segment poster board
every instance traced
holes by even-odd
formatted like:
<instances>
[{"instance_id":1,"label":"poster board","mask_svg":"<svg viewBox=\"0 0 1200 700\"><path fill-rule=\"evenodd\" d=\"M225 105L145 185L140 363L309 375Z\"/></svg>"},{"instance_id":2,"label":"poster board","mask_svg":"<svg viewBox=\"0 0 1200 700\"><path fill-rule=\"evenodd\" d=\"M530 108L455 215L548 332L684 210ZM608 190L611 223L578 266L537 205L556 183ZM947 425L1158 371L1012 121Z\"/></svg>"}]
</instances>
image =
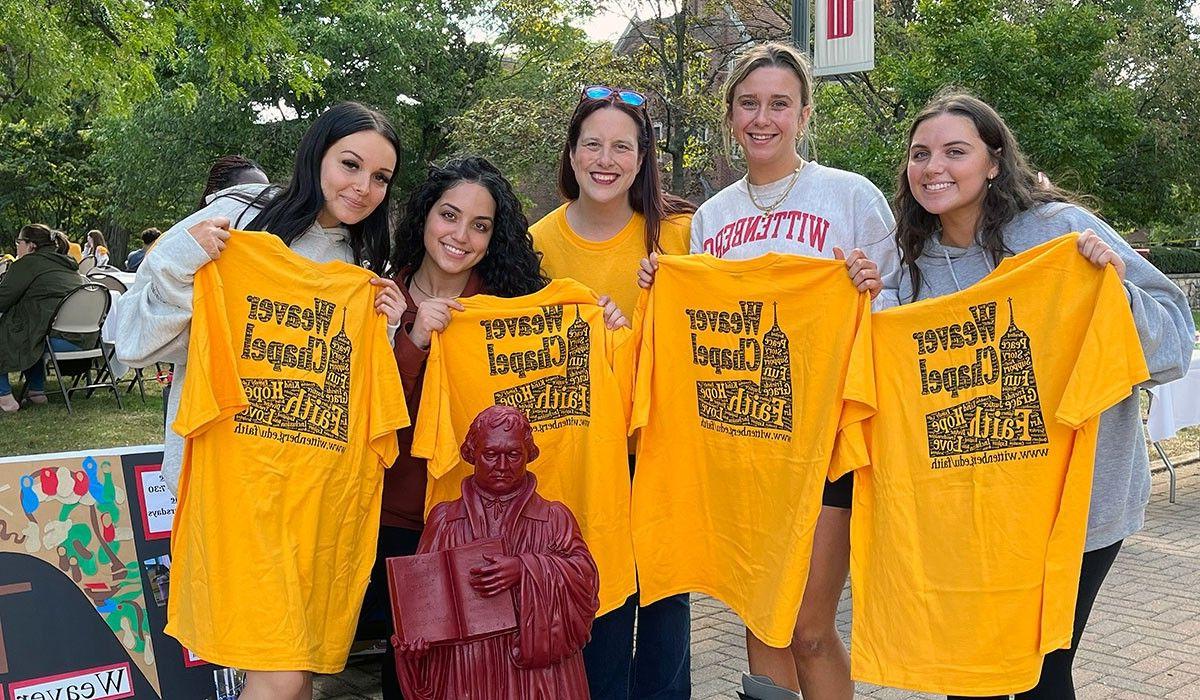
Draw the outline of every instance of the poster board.
<instances>
[{"instance_id":1,"label":"poster board","mask_svg":"<svg viewBox=\"0 0 1200 700\"><path fill-rule=\"evenodd\" d=\"M215 683L229 672L197 658L164 632L170 584L170 530L176 501L161 479L162 446L139 447L0 458L0 700L43 700L72 697L108 700L131 697L140 700L220 700Z\"/></svg>"}]
</instances>

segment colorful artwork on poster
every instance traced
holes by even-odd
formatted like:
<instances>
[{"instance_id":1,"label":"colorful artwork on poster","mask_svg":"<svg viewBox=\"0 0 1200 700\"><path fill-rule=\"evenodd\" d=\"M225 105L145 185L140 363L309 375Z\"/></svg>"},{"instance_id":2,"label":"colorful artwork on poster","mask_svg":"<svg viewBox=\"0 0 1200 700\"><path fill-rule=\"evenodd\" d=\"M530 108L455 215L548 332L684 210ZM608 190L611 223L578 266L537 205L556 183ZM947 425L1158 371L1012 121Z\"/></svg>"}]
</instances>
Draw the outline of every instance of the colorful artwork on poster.
<instances>
[{"instance_id":1,"label":"colorful artwork on poster","mask_svg":"<svg viewBox=\"0 0 1200 700\"><path fill-rule=\"evenodd\" d=\"M161 696L140 565L136 551L126 484L120 457L101 455L32 461L0 480L0 551L29 555L53 565L77 587L129 655L132 662ZM82 671L55 679L41 679L36 683L100 683L95 697L114 698L131 696L130 683L128 664L119 675L115 667ZM37 696L30 681L9 685L11 699ZM92 673L100 675L89 681Z\"/></svg>"}]
</instances>

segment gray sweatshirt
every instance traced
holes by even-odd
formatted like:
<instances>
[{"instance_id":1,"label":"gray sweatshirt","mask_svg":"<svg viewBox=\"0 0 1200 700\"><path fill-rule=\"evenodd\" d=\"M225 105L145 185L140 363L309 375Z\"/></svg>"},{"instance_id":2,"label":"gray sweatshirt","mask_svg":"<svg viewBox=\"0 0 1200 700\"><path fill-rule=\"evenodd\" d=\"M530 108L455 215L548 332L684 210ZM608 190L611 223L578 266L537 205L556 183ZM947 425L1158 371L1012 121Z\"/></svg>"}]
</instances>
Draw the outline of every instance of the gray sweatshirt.
<instances>
[{"instance_id":1,"label":"gray sweatshirt","mask_svg":"<svg viewBox=\"0 0 1200 700\"><path fill-rule=\"evenodd\" d=\"M1081 232L1090 227L1117 251L1126 264L1125 287L1151 379L1141 386L1151 386L1176 380L1186 373L1192 353L1195 329L1187 301L1181 290L1135 251L1107 224L1087 210L1074 205L1059 203L1042 205L1018 215L1002 232L1006 246L1015 254L1069 232ZM1128 397L1101 414L1085 551L1100 549L1120 540L1141 529L1150 493L1149 465L1142 425L1138 394L1135 388ZM951 294L977 283L995 267L989 254L976 243L966 249L945 245L933 239L928 241L917 263L922 277L917 300ZM900 270L899 298L902 303L912 302L912 278L905 267Z\"/></svg>"},{"instance_id":2,"label":"gray sweatshirt","mask_svg":"<svg viewBox=\"0 0 1200 700\"><path fill-rule=\"evenodd\" d=\"M848 256L854 248L860 248L879 268L883 289L873 302L873 309L878 311L895 305L895 280L898 268L898 256L892 233L895 224L888 202L879 189L863 176L810 161L803 167L793 184L790 174L780 180L760 186L750 185L745 177L721 190L701 205L692 218L690 252L711 254L722 259L744 259L773 252L823 258L834 258L833 247L840 247ZM778 204L769 216L754 203L765 205Z\"/></svg>"},{"instance_id":3,"label":"gray sweatshirt","mask_svg":"<svg viewBox=\"0 0 1200 700\"><path fill-rule=\"evenodd\" d=\"M182 464L183 438L172 429L187 376L187 357L192 306L193 278L199 268L210 261L209 256L188 232L189 228L202 220L219 216L229 217L233 228L246 227L259 211L246 203L267 186L258 184L236 186L212 195L207 206L174 225L158 240L139 268L133 286L117 299L118 331L116 353L121 362L133 367L144 367L160 362L174 363L174 379L168 402L164 445L163 474L170 489L177 494ZM355 260L346 229L341 227L325 229L314 221L313 225L290 244L291 250L319 263L337 260L353 264ZM389 340L396 329L389 326Z\"/></svg>"}]
</instances>

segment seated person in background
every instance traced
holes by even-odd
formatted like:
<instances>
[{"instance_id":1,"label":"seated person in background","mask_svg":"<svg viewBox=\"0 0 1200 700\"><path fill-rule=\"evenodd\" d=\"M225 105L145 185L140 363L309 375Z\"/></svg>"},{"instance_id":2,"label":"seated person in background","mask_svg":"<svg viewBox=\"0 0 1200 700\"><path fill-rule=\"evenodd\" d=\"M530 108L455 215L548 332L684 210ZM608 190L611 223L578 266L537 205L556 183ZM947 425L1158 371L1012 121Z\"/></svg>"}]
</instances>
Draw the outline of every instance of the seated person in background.
<instances>
[{"instance_id":1,"label":"seated person in background","mask_svg":"<svg viewBox=\"0 0 1200 700\"><path fill-rule=\"evenodd\" d=\"M69 239L65 233L61 231L55 230L54 233L60 239L59 246L60 252L62 252L63 242L65 242L67 249L66 253L78 263L82 261L83 255L81 245Z\"/></svg>"},{"instance_id":2,"label":"seated person in background","mask_svg":"<svg viewBox=\"0 0 1200 700\"><path fill-rule=\"evenodd\" d=\"M227 155L219 158L214 162L210 169L201 198L197 206L197 211L204 208L214 199L214 195L237 185L256 184L269 185L270 181L262 168L256 162L239 155ZM247 203L252 200L248 198Z\"/></svg>"},{"instance_id":3,"label":"seated person in background","mask_svg":"<svg viewBox=\"0 0 1200 700\"><path fill-rule=\"evenodd\" d=\"M109 256L105 238L100 230L92 229L86 235L86 240L82 250L82 257L95 256L97 266L109 265Z\"/></svg>"},{"instance_id":4,"label":"seated person in background","mask_svg":"<svg viewBox=\"0 0 1200 700\"><path fill-rule=\"evenodd\" d=\"M28 403L41 404L47 401L44 390L45 372L42 358L47 330L59 303L73 290L86 282L78 272L78 263L58 251L58 243L52 230L42 224L32 224L22 228L16 239L18 257L0 282L0 413L13 413L21 407L13 396L8 374L14 372L24 372L29 387ZM77 336L51 337L50 342L56 351L69 351L91 346L95 341L94 333L91 337Z\"/></svg>"},{"instance_id":5,"label":"seated person in background","mask_svg":"<svg viewBox=\"0 0 1200 700\"><path fill-rule=\"evenodd\" d=\"M75 251L81 250L78 244L73 244L68 238L64 232L57 230L52 230L52 234L55 247L58 253L74 258L77 263L81 260L81 256L75 257L72 252L72 245Z\"/></svg>"},{"instance_id":6,"label":"seated person in background","mask_svg":"<svg viewBox=\"0 0 1200 700\"><path fill-rule=\"evenodd\" d=\"M128 272L136 272L153 243L157 240L161 233L159 229L151 227L144 230L140 236L143 246L129 253L125 262L125 270Z\"/></svg>"}]
</instances>

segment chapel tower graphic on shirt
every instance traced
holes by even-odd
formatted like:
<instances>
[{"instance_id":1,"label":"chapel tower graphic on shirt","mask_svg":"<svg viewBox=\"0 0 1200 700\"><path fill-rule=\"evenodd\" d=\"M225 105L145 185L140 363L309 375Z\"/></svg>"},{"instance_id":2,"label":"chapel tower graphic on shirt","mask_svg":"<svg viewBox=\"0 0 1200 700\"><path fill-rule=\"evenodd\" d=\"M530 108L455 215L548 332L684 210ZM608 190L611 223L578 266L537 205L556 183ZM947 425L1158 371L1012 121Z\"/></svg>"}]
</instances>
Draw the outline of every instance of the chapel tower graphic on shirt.
<instances>
[{"instance_id":1,"label":"chapel tower graphic on shirt","mask_svg":"<svg viewBox=\"0 0 1200 700\"><path fill-rule=\"evenodd\" d=\"M998 343L1000 396L981 396L927 415L927 431L930 457L941 457L1044 444L1048 441L1033 368L1030 337L1016 325L1011 297L1008 302L1010 314L1009 325Z\"/></svg>"},{"instance_id":2,"label":"chapel tower graphic on shirt","mask_svg":"<svg viewBox=\"0 0 1200 700\"><path fill-rule=\"evenodd\" d=\"M773 307L773 324L763 336L760 347L761 356L759 380L697 381L697 402L699 415L702 421L710 421L740 428L752 427L790 432L792 428L792 392L789 339L778 323L778 311L776 303Z\"/></svg>"},{"instance_id":3,"label":"chapel tower graphic on shirt","mask_svg":"<svg viewBox=\"0 0 1200 700\"><path fill-rule=\"evenodd\" d=\"M243 388L250 402L249 406L234 417L235 421L302 433L345 442L348 437L348 414L352 344L345 330L346 314L344 309L341 328L327 343L327 358L323 383L304 380L268 378L242 378Z\"/></svg>"},{"instance_id":4,"label":"chapel tower graphic on shirt","mask_svg":"<svg viewBox=\"0 0 1200 700\"><path fill-rule=\"evenodd\" d=\"M590 416L590 326L582 319L577 304L575 310L576 319L566 330L566 349L565 374L542 377L505 389L494 392L494 404L511 406L522 410L536 430L538 423L571 416Z\"/></svg>"}]
</instances>

